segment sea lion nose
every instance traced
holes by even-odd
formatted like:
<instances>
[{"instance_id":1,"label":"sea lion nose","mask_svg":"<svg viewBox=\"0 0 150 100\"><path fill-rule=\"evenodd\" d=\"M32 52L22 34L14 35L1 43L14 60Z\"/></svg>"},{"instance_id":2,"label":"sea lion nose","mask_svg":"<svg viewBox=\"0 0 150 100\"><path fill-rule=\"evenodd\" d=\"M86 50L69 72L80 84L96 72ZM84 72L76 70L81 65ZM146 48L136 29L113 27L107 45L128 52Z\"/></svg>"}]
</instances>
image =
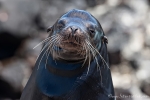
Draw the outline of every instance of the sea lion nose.
<instances>
[{"instance_id":1,"label":"sea lion nose","mask_svg":"<svg viewBox=\"0 0 150 100\"><path fill-rule=\"evenodd\" d=\"M74 34L80 29L78 27L74 26L70 26L69 28L71 29L72 33L73 34Z\"/></svg>"}]
</instances>

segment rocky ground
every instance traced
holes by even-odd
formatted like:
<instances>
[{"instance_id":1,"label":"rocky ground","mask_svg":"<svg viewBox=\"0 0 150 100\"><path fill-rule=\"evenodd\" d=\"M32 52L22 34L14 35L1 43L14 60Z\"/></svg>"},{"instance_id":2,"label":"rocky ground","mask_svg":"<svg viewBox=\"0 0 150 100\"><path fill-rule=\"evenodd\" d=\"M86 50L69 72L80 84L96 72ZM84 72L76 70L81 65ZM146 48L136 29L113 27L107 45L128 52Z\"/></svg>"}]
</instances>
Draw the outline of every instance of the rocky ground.
<instances>
[{"instance_id":1,"label":"rocky ground","mask_svg":"<svg viewBox=\"0 0 150 100\"><path fill-rule=\"evenodd\" d=\"M0 99L4 100L19 99L21 92L27 81L31 73L34 66L35 61L40 51L41 47L33 49L34 46L47 37L46 28L54 24L57 19L63 14L71 9L82 9L88 11L97 18L100 22L107 37L109 41L108 45L108 49L110 60L110 64L117 100L150 100L150 0L56 0L0 0Z\"/></svg>"}]
</instances>

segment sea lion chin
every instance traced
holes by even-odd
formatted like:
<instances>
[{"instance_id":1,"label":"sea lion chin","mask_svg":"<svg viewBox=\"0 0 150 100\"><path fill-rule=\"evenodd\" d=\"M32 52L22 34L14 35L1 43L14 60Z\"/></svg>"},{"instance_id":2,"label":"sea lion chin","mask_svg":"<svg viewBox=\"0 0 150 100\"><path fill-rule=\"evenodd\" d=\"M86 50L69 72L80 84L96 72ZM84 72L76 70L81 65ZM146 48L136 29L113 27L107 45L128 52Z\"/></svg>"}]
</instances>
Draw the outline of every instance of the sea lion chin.
<instances>
[{"instance_id":1,"label":"sea lion chin","mask_svg":"<svg viewBox=\"0 0 150 100\"><path fill-rule=\"evenodd\" d=\"M73 61L74 62L82 61L88 58L92 58L91 59L97 54L91 52L92 48L97 49L99 49L101 46L102 39L104 34L100 25L98 21L89 13L85 11L81 10L75 10L75 9L68 12L58 19L55 24L51 27L50 27L46 30L50 33L49 37L53 37L49 40L51 42L49 46L50 48L50 52L53 58L57 60Z\"/></svg>"}]
</instances>

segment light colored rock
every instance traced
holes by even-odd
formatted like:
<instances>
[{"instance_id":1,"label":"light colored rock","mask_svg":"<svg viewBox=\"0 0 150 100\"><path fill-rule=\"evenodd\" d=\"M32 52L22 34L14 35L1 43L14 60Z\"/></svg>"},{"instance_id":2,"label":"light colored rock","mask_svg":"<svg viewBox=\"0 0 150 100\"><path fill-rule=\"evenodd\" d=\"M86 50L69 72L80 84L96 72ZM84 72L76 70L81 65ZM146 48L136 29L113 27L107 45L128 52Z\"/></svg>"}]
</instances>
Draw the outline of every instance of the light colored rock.
<instances>
[{"instance_id":1,"label":"light colored rock","mask_svg":"<svg viewBox=\"0 0 150 100\"><path fill-rule=\"evenodd\" d=\"M31 70L28 66L28 63L25 61L20 59L12 58L11 62L10 60L9 63L10 64L3 65L3 69L1 71L0 75L1 79L5 80L7 82L13 87L15 91L20 91L20 88L24 87L22 86L22 82L25 76L29 75L30 72L31 74ZM24 72L28 72L27 74Z\"/></svg>"}]
</instances>

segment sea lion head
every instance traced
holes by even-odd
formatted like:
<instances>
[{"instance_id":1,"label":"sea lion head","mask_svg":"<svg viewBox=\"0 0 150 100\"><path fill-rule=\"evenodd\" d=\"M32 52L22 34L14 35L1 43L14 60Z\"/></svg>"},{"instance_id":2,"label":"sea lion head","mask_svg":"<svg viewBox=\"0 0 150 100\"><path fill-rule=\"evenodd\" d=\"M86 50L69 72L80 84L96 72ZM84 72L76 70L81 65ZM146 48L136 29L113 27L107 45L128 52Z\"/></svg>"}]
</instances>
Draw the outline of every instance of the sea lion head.
<instances>
[{"instance_id":1,"label":"sea lion head","mask_svg":"<svg viewBox=\"0 0 150 100\"><path fill-rule=\"evenodd\" d=\"M70 11L61 16L52 27L49 27L47 31L51 34L49 35L48 39L49 39L47 43L46 44L48 47L48 49L54 59L59 60L61 60L71 62L78 62L85 61L89 58L93 58L97 53L97 52L101 47L101 43L103 42L107 42L107 40L104 35L104 33L100 24L95 17L94 17L89 13L83 10L80 10L74 9Z\"/></svg>"}]
</instances>

